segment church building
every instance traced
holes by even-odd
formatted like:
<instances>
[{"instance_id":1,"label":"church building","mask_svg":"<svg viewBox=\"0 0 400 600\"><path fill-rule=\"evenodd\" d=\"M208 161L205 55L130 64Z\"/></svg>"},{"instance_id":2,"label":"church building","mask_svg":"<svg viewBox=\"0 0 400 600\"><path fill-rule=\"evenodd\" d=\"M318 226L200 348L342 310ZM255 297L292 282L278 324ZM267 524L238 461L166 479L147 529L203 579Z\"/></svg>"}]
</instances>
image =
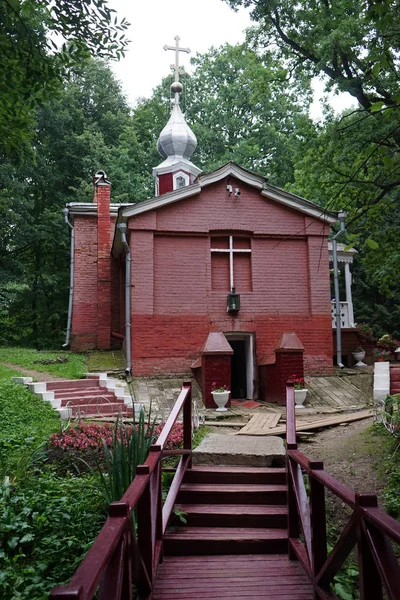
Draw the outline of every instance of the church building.
<instances>
[{"instance_id":1,"label":"church building","mask_svg":"<svg viewBox=\"0 0 400 600\"><path fill-rule=\"evenodd\" d=\"M170 375L193 373L200 382L206 405L212 405L210 392L212 382L232 388L232 398L243 399L265 398L280 401L282 386L291 374L331 373L333 361L328 242L330 226L338 220L336 215L307 200L271 185L266 178L230 162L209 173L203 173L191 160L198 141L181 112L179 100L183 85L178 81L179 37L176 42L175 82L171 86L174 97L171 115L158 140L158 150L163 160L153 171L155 182L155 198L121 206L112 203L112 186L102 170L94 178L94 203L69 203L68 210L73 226L73 274L71 282L71 308L67 338L72 350L123 348L133 376Z\"/></svg>"}]
</instances>

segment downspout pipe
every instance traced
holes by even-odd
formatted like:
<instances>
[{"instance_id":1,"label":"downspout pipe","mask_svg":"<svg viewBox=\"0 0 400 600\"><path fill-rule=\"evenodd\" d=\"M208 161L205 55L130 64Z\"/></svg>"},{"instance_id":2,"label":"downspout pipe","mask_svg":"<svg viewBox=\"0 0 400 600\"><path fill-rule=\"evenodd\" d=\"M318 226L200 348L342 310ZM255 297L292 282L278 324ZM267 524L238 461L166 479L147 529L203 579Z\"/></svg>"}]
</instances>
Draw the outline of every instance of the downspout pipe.
<instances>
[{"instance_id":1,"label":"downspout pipe","mask_svg":"<svg viewBox=\"0 0 400 600\"><path fill-rule=\"evenodd\" d=\"M120 233L123 246L126 254L125 267L125 331L126 353L126 367L125 372L127 379L131 379L132 374L131 351L131 299L130 295L131 291L131 251L126 237L127 227L126 223L120 223L117 227Z\"/></svg>"},{"instance_id":2,"label":"downspout pipe","mask_svg":"<svg viewBox=\"0 0 400 600\"><path fill-rule=\"evenodd\" d=\"M68 314L66 336L65 343L61 346L64 348L68 347L70 343L71 330L72 320L73 298L74 290L74 243L75 233L74 228L69 219L69 209L65 207L62 211L64 216L65 222L71 230L70 245L70 280L69 293Z\"/></svg>"},{"instance_id":3,"label":"downspout pipe","mask_svg":"<svg viewBox=\"0 0 400 600\"><path fill-rule=\"evenodd\" d=\"M335 303L336 327L336 340L337 362L337 366L344 369L344 365L342 362L342 351L341 328L341 313L340 306L339 285L338 270L337 247L337 239L345 230L345 222L347 215L344 211L340 211L338 215L340 223L340 230L331 238L332 244L333 263L334 273L334 281Z\"/></svg>"}]
</instances>

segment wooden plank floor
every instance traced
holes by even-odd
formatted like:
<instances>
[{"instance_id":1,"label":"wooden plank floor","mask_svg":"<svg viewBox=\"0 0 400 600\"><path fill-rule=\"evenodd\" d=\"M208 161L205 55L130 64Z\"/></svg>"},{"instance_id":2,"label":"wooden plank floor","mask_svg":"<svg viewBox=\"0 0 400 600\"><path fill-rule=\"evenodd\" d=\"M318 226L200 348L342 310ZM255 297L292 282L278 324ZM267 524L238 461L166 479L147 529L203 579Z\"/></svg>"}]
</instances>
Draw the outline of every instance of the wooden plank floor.
<instances>
[{"instance_id":1,"label":"wooden plank floor","mask_svg":"<svg viewBox=\"0 0 400 600\"><path fill-rule=\"evenodd\" d=\"M167 556L158 569L153 600L171 600L236 599L295 600L312 600L313 596L308 579L299 563L288 559L287 555L231 555L197 556Z\"/></svg>"}]
</instances>

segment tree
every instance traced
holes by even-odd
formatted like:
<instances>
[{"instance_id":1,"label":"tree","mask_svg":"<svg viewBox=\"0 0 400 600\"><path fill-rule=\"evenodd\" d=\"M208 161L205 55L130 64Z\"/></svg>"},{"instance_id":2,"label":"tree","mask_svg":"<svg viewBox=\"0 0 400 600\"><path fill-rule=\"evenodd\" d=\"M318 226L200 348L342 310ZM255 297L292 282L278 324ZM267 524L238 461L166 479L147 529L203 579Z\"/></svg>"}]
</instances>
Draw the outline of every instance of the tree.
<instances>
[{"instance_id":1,"label":"tree","mask_svg":"<svg viewBox=\"0 0 400 600\"><path fill-rule=\"evenodd\" d=\"M0 276L2 283L0 298L0 320L1 342L29 344L37 347L61 345L66 318L69 260L69 233L60 210L70 201L89 201L93 200L92 176L100 168L104 168L112 180L120 167L119 150L120 139L130 135L131 127L130 109L109 68L100 62L90 61L71 74L71 78L61 93L38 109L31 152L22 164L9 158L0 164L0 178L2 185L0 192ZM115 176L113 188L113 201L126 198L128 177Z\"/></svg>"},{"instance_id":2,"label":"tree","mask_svg":"<svg viewBox=\"0 0 400 600\"><path fill-rule=\"evenodd\" d=\"M372 131L379 129L379 137L375 135L370 138L369 156L373 157L374 169L369 173L369 158L365 156L364 166L369 184L368 206L381 205L388 198L389 204L392 190L400 188L400 100L399 77L400 23L398 16L400 9L399 0L387 0L354 2L356 0L328 0L318 3L313 0L257 0L226 0L233 8L242 5L253 7L252 17L258 24L249 35L259 52L270 47L277 48L282 58L296 74L323 75L328 79L327 87L351 94L359 102L358 119L361 124L370 119L371 123L366 125ZM351 182L357 177L357 172L352 172L342 182ZM351 139L353 122L346 128ZM380 171L377 175L375 165L380 162Z\"/></svg>"},{"instance_id":3,"label":"tree","mask_svg":"<svg viewBox=\"0 0 400 600\"><path fill-rule=\"evenodd\" d=\"M2 32L0 39L0 156L12 152L21 152L29 149L29 142L34 134L35 108L43 104L60 91L64 79L74 66L78 65L92 54L105 58L117 58L123 54L128 43L124 32L129 24L123 18L120 23L114 15L115 11L109 8L106 0L12 0L0 0L0 28Z\"/></svg>"},{"instance_id":4,"label":"tree","mask_svg":"<svg viewBox=\"0 0 400 600\"><path fill-rule=\"evenodd\" d=\"M261 57L244 44L233 46L228 44L191 59L195 72L185 78L181 104L187 120L198 138L198 147L193 157L194 163L205 171L211 170L230 160L236 161L245 167L262 173L269 177L279 186L294 180L293 164L296 154L301 155L307 142L315 136L315 128L307 113L311 95L308 78L292 79L288 71L269 53ZM165 78L161 86L157 87L149 100L142 100L134 111L133 118L139 142L148 158L145 164L148 174L161 160L156 151L157 138L169 117L171 92L170 88L171 78Z\"/></svg>"}]
</instances>

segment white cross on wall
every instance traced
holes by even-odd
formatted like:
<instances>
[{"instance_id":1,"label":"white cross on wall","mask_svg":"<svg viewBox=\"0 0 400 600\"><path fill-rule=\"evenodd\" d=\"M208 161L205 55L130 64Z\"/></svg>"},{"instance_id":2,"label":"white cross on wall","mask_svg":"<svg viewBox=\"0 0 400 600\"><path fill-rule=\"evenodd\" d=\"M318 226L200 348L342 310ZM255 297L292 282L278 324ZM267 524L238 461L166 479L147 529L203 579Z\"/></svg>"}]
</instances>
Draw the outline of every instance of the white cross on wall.
<instances>
[{"instance_id":1,"label":"white cross on wall","mask_svg":"<svg viewBox=\"0 0 400 600\"><path fill-rule=\"evenodd\" d=\"M230 277L230 289L234 288L234 274L233 265L234 253L251 253L251 249L237 249L233 248L233 236L229 236L229 248L225 249L221 248L211 248L211 252L229 253Z\"/></svg>"},{"instance_id":2,"label":"white cross on wall","mask_svg":"<svg viewBox=\"0 0 400 600\"><path fill-rule=\"evenodd\" d=\"M175 64L171 65L171 69L175 72L175 82L179 82L179 74L184 74L184 69L179 66L179 52L190 53L190 48L181 48L179 45L180 37L175 35L175 39L176 43L175 46L164 45L164 50L170 50L175 52Z\"/></svg>"}]
</instances>

